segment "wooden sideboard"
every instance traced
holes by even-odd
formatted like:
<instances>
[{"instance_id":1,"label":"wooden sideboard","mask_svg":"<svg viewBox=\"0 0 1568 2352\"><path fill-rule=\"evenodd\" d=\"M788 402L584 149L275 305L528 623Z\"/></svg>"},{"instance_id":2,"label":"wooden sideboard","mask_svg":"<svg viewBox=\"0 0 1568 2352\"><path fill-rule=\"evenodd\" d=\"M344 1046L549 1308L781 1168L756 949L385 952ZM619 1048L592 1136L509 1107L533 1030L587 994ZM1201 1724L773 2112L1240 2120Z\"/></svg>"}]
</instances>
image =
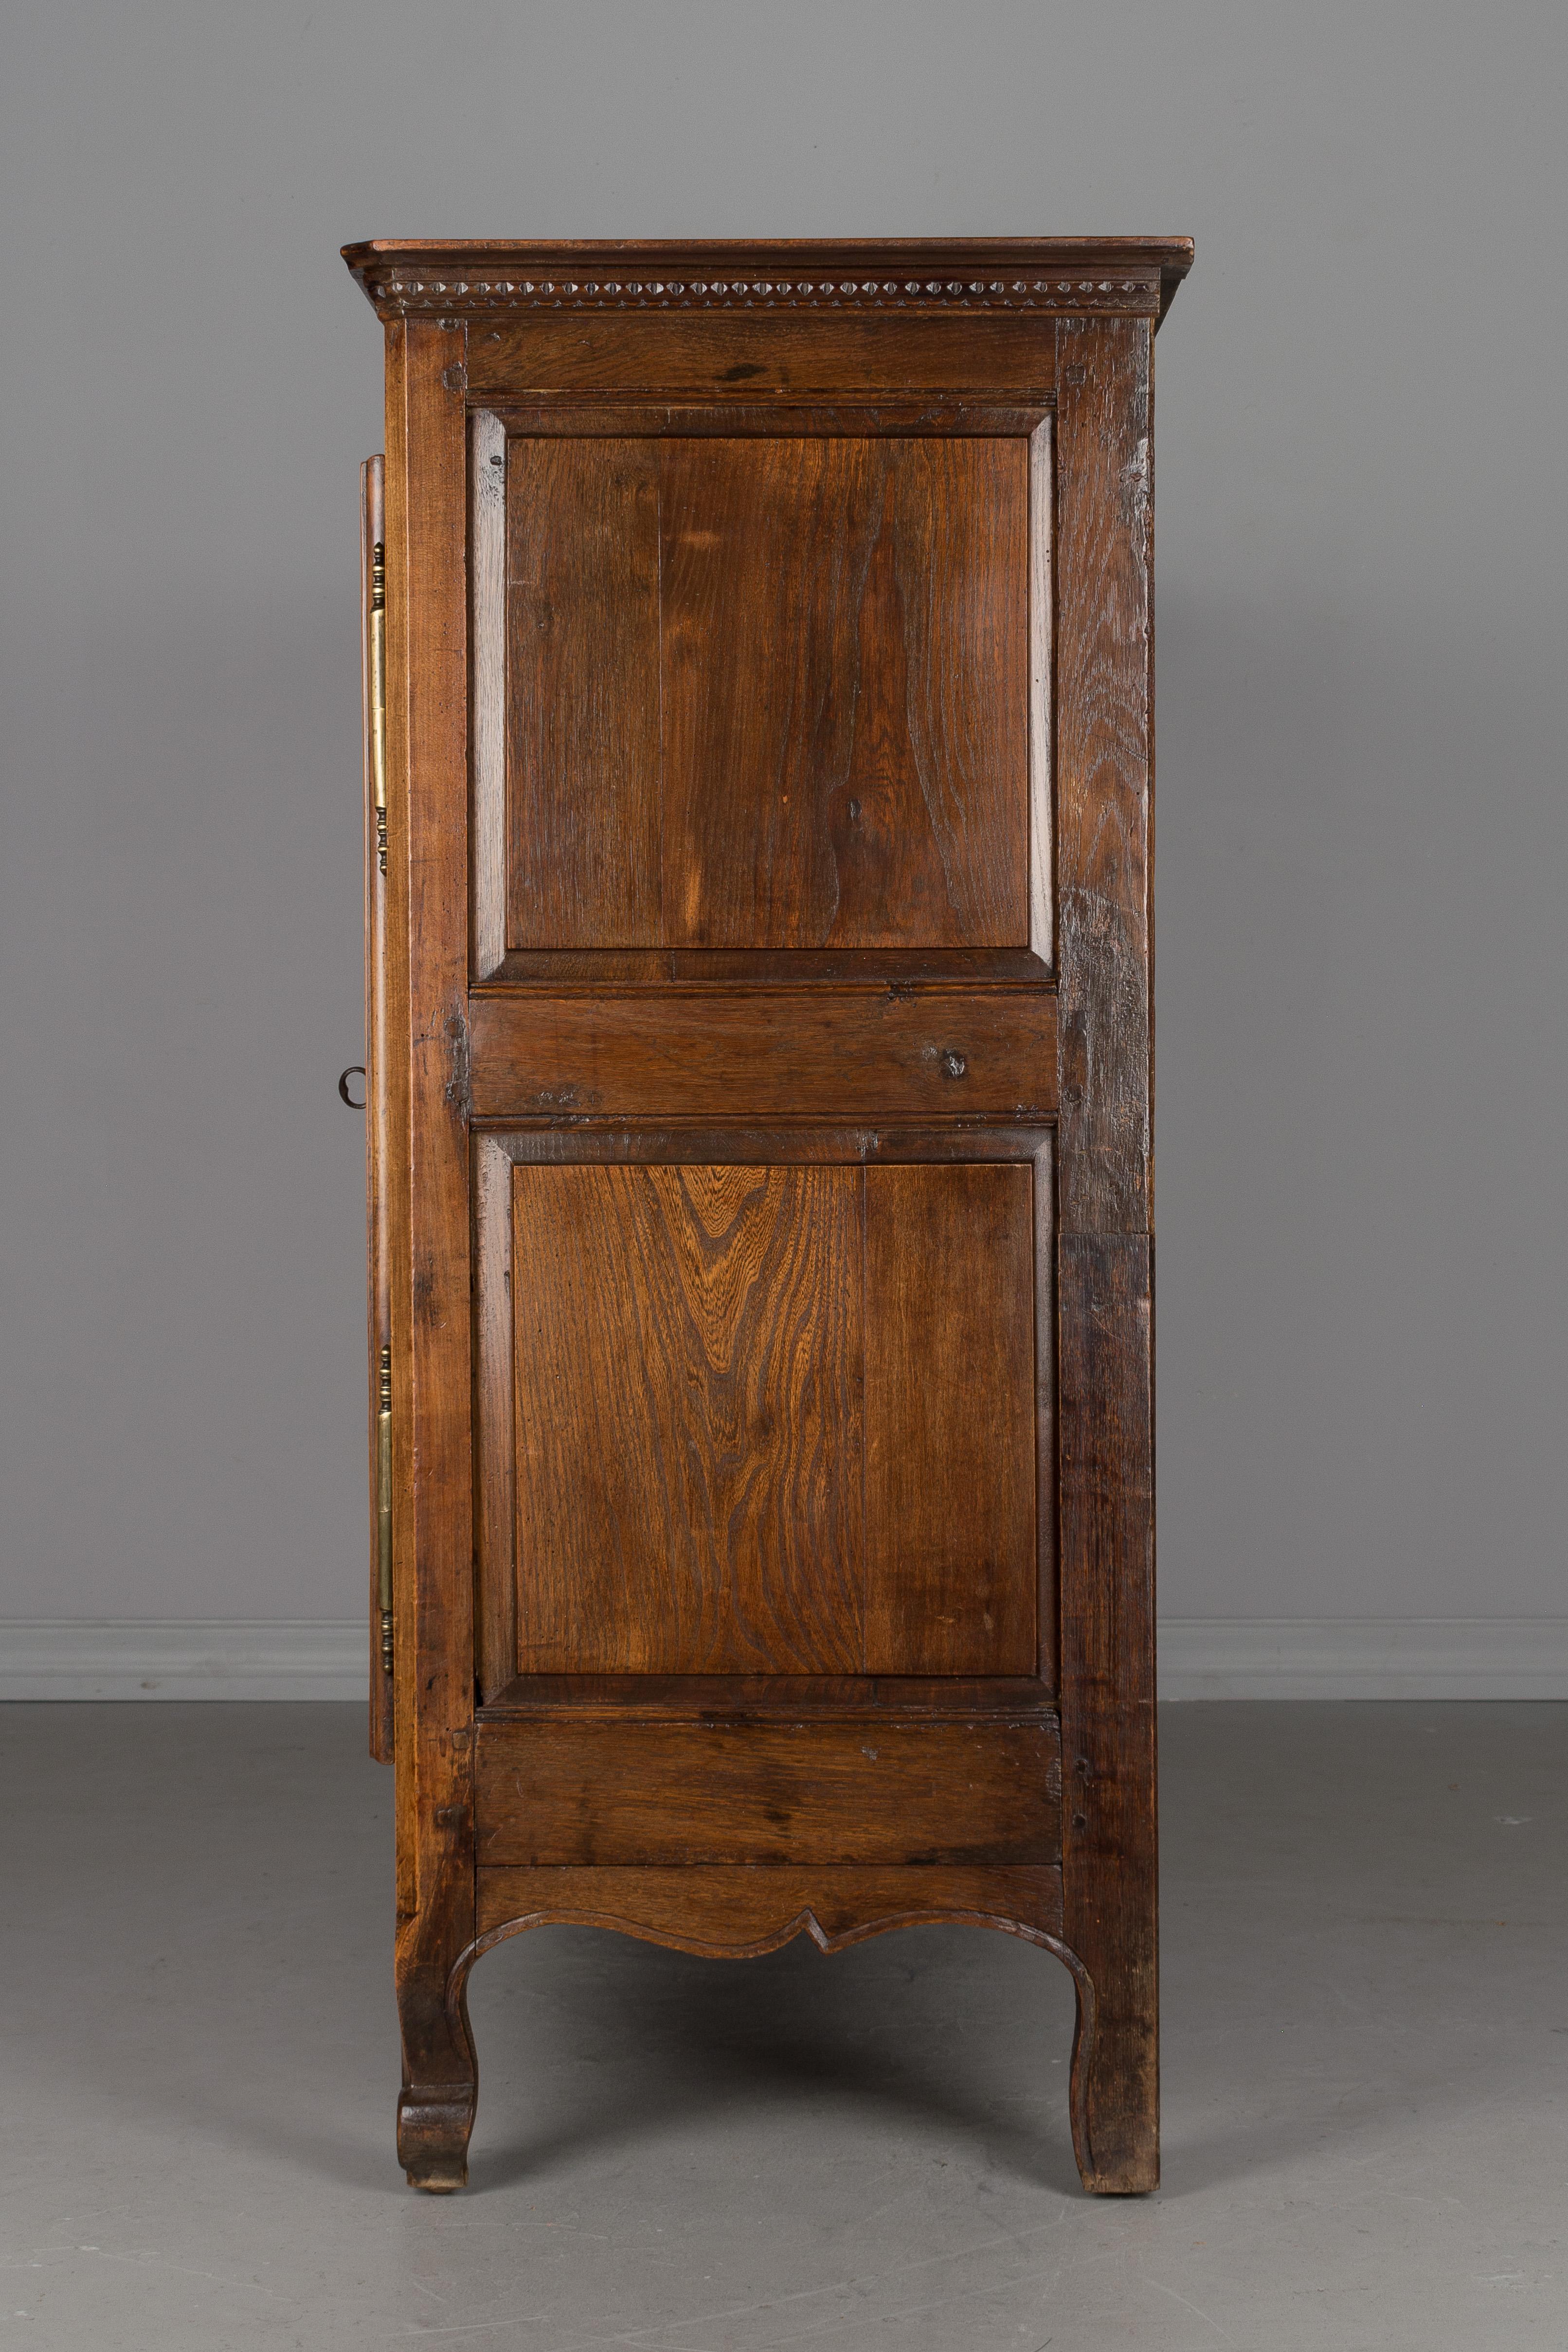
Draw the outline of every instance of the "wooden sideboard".
<instances>
[{"instance_id":1,"label":"wooden sideboard","mask_svg":"<svg viewBox=\"0 0 1568 2352\"><path fill-rule=\"evenodd\" d=\"M344 256L385 326L386 449L364 469L372 1748L396 1765L400 2157L417 2187L461 2186L477 2088L465 1990L474 1961L499 1939L550 1921L597 1924L705 1955L753 1956L804 1931L826 1951L914 1922L994 1925L1057 1955L1078 1991L1070 2122L1087 2186L1145 2191L1158 2179L1151 1333L1152 339L1192 252L1182 239L841 244L363 244Z\"/></svg>"}]
</instances>

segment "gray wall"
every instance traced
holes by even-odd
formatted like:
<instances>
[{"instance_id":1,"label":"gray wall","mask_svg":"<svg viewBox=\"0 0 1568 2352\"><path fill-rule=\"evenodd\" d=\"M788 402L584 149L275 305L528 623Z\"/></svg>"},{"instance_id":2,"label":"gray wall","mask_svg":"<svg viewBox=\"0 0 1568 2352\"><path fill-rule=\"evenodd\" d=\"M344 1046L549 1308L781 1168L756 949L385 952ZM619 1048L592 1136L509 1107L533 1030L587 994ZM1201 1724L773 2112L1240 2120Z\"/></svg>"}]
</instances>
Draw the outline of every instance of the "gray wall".
<instances>
[{"instance_id":1,"label":"gray wall","mask_svg":"<svg viewBox=\"0 0 1568 2352\"><path fill-rule=\"evenodd\" d=\"M380 444L380 333L335 248L369 235L1191 232L1199 261L1159 341L1160 1448L1164 1606L1177 1615L1516 1614L1562 1610L1564 794L1560 100L1568 81L1568 14L1558 5L222 5L27 4L11 10L0 77L5 205L5 588L3 1592L9 1616L351 1617L362 1588L361 1129L332 1091L361 1044L356 465Z\"/></svg>"}]
</instances>

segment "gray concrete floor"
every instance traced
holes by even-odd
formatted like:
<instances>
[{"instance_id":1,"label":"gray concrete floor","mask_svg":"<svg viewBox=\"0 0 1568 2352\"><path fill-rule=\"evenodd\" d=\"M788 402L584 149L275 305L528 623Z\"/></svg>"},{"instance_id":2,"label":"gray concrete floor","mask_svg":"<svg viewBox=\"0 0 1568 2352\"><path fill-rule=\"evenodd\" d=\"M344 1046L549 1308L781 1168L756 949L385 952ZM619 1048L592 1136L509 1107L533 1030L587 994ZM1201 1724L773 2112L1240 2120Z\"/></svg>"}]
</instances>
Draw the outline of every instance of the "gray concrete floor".
<instances>
[{"instance_id":1,"label":"gray concrete floor","mask_svg":"<svg viewBox=\"0 0 1568 2352\"><path fill-rule=\"evenodd\" d=\"M543 1930L489 1955L474 1979L482 2094L467 2196L431 2200L405 2189L392 2148L397 2053L390 1984L390 1777L363 1759L360 1711L324 1705L4 1707L5 2130L0 2137L0 2344L100 2352L366 2352L418 2340L499 2351L812 2352L1099 2352L1110 2347L1291 2352L1568 2347L1568 2252L1563 2243L1568 2074L1568 1706L1233 1704L1168 1708L1164 1717L1166 2188L1146 2201L1092 2201L1078 2191L1064 2116L1071 1989L1050 1958L983 1930L911 1930L826 1961L808 1944L749 1964L703 1963L589 1931Z\"/></svg>"}]
</instances>

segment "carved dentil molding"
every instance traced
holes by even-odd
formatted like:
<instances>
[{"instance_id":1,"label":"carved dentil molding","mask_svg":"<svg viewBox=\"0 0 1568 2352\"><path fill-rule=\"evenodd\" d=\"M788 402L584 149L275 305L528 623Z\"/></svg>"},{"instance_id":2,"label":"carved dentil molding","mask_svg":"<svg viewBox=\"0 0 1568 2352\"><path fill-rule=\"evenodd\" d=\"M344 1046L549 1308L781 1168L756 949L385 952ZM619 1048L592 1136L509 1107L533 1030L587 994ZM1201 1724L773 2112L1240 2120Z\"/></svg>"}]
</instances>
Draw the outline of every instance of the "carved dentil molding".
<instances>
[{"instance_id":1,"label":"carved dentil molding","mask_svg":"<svg viewBox=\"0 0 1568 2352\"><path fill-rule=\"evenodd\" d=\"M660 279L481 279L465 274L437 278L389 275L368 281L368 291L383 314L411 311L556 308L621 310L654 309L964 310L1156 314L1161 289L1157 274L1095 276L1065 274L984 278L852 278L836 276Z\"/></svg>"}]
</instances>

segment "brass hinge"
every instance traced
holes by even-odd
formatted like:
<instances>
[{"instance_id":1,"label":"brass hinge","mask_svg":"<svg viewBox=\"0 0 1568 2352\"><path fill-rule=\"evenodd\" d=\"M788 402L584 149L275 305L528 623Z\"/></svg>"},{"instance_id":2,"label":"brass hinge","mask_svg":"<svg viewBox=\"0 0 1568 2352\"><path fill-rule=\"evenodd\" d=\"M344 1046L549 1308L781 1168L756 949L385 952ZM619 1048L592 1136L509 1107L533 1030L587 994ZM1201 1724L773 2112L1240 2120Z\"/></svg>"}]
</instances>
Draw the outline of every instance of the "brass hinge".
<instances>
[{"instance_id":1,"label":"brass hinge","mask_svg":"<svg viewBox=\"0 0 1568 2352\"><path fill-rule=\"evenodd\" d=\"M386 1345L381 1349L377 1463L377 1508L378 1569L382 1663L384 1670L390 1675L393 1665L392 1554L392 1430L391 1348Z\"/></svg>"},{"instance_id":2,"label":"brass hinge","mask_svg":"<svg viewBox=\"0 0 1568 2352\"><path fill-rule=\"evenodd\" d=\"M388 870L387 797L386 785L386 640L384 541L377 541L372 547L370 635L372 802L375 813L379 869L383 876Z\"/></svg>"}]
</instances>

